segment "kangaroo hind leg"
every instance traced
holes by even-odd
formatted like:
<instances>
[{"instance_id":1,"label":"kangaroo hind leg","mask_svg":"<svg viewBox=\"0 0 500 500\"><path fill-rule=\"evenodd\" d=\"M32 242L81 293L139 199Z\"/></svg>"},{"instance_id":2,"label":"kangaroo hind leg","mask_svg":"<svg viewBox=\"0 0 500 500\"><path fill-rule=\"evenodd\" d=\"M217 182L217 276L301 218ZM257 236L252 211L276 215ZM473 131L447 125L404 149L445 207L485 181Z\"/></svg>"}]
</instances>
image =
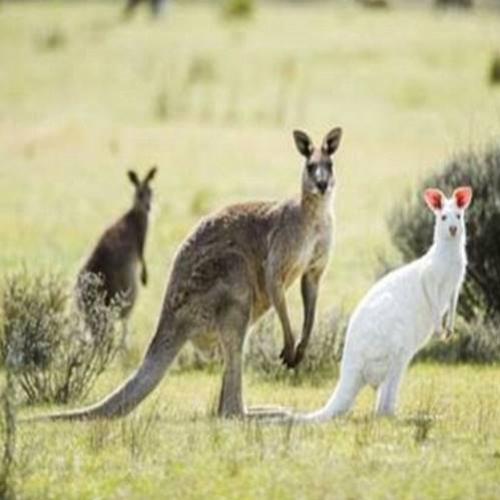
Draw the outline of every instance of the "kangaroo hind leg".
<instances>
[{"instance_id":1,"label":"kangaroo hind leg","mask_svg":"<svg viewBox=\"0 0 500 500\"><path fill-rule=\"evenodd\" d=\"M242 389L243 348L246 334L249 324L249 315L241 305L233 305L231 311L227 313L225 320L220 329L220 336L224 360L224 372L218 407L218 416L228 418L238 417L263 418L283 416L290 414L278 407L265 406L257 407L246 410L243 399Z\"/></svg>"},{"instance_id":2,"label":"kangaroo hind leg","mask_svg":"<svg viewBox=\"0 0 500 500\"><path fill-rule=\"evenodd\" d=\"M245 413L242 394L242 373L243 351L244 342L249 321L249 313L244 308L237 305L232 305L231 310L226 313L224 320L220 327L220 337L224 361L224 371L221 390L219 399L218 414L221 417L242 417Z\"/></svg>"},{"instance_id":3,"label":"kangaroo hind leg","mask_svg":"<svg viewBox=\"0 0 500 500\"><path fill-rule=\"evenodd\" d=\"M251 409L247 412L244 404L242 390L243 347L250 320L250 301L235 301L233 297L225 311L223 317L219 322L219 334L224 360L224 371L218 407L218 416L227 418L248 416L258 418L288 415L281 408L261 407Z\"/></svg>"},{"instance_id":4,"label":"kangaroo hind leg","mask_svg":"<svg viewBox=\"0 0 500 500\"><path fill-rule=\"evenodd\" d=\"M393 416L395 412L400 384L406 367L406 364L401 363L394 367L390 371L387 377L379 387L377 393L375 412L377 416Z\"/></svg>"}]
</instances>

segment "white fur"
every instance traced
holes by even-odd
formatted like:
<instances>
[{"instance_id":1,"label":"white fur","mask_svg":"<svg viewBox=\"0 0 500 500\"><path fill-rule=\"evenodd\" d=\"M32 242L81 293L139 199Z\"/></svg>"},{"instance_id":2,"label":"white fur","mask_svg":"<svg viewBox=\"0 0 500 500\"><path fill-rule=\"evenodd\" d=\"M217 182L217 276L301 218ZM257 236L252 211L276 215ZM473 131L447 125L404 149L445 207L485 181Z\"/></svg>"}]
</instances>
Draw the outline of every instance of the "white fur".
<instances>
[{"instance_id":1,"label":"white fur","mask_svg":"<svg viewBox=\"0 0 500 500\"><path fill-rule=\"evenodd\" d=\"M374 285L355 310L348 328L341 366L340 379L331 398L321 410L296 417L300 421L323 421L344 414L350 410L359 391L367 384L378 390L375 410L378 415L392 415L395 410L397 395L402 377L412 357L430 339L432 332L438 337L442 335L443 318L447 313L446 328L450 333L453 327L459 291L465 275L466 266L464 208L458 208L455 199L446 199L443 194L442 208L433 210L435 214L434 242L426 254L422 257L388 274ZM449 226L457 226L456 235L452 236Z\"/></svg>"}]
</instances>

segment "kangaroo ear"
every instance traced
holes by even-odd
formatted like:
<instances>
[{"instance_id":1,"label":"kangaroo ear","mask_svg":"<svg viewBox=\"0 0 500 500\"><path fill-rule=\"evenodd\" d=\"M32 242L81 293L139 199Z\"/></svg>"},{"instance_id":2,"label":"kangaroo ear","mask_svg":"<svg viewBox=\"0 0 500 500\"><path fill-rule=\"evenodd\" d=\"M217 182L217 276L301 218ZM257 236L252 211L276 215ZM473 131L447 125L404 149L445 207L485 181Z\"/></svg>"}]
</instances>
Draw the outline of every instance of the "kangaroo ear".
<instances>
[{"instance_id":1,"label":"kangaroo ear","mask_svg":"<svg viewBox=\"0 0 500 500\"><path fill-rule=\"evenodd\" d=\"M427 204L432 211L440 210L442 209L445 196L439 189L429 188L424 192L424 198Z\"/></svg>"},{"instance_id":2,"label":"kangaroo ear","mask_svg":"<svg viewBox=\"0 0 500 500\"><path fill-rule=\"evenodd\" d=\"M339 146L342 135L342 130L339 126L331 130L325 137L322 144L322 151L330 156L335 153Z\"/></svg>"},{"instance_id":3,"label":"kangaroo ear","mask_svg":"<svg viewBox=\"0 0 500 500\"><path fill-rule=\"evenodd\" d=\"M129 170L127 173L129 179L134 186L139 187L140 183L139 179L135 171Z\"/></svg>"},{"instance_id":4,"label":"kangaroo ear","mask_svg":"<svg viewBox=\"0 0 500 500\"><path fill-rule=\"evenodd\" d=\"M458 188L454 190L453 194L453 198L458 208L463 209L467 209L471 202L472 198L472 188L468 186L464 186Z\"/></svg>"},{"instance_id":5,"label":"kangaroo ear","mask_svg":"<svg viewBox=\"0 0 500 500\"><path fill-rule=\"evenodd\" d=\"M155 166L153 166L150 170L146 176L144 180L144 183L149 183L155 176L157 171L157 167Z\"/></svg>"},{"instance_id":6,"label":"kangaroo ear","mask_svg":"<svg viewBox=\"0 0 500 500\"><path fill-rule=\"evenodd\" d=\"M299 130L294 130L293 135L296 146L300 154L307 158L309 158L313 152L314 148L313 144L307 133Z\"/></svg>"}]
</instances>

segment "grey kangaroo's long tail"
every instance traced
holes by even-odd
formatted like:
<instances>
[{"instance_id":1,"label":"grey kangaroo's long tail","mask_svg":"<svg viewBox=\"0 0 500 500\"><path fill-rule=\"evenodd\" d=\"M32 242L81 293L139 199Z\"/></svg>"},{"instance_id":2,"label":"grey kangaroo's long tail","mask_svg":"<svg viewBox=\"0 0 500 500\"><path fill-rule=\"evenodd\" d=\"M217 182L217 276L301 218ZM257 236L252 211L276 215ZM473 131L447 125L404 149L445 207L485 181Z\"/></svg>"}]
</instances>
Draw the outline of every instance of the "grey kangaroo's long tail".
<instances>
[{"instance_id":1,"label":"grey kangaroo's long tail","mask_svg":"<svg viewBox=\"0 0 500 500\"><path fill-rule=\"evenodd\" d=\"M161 318L155 334L150 343L140 367L117 389L102 400L94 405L75 410L37 416L24 420L27 421L56 420L86 420L118 418L128 414L155 389L185 342L185 336L169 330L169 325Z\"/></svg>"}]
</instances>

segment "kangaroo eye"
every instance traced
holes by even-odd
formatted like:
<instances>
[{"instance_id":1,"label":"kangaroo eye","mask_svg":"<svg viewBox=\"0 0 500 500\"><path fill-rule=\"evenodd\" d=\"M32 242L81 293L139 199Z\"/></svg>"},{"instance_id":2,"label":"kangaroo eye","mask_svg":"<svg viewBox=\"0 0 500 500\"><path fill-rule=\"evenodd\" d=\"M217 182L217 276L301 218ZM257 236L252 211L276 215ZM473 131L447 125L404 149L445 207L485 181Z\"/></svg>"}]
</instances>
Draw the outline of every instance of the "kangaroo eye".
<instances>
[{"instance_id":1,"label":"kangaroo eye","mask_svg":"<svg viewBox=\"0 0 500 500\"><path fill-rule=\"evenodd\" d=\"M459 213L456 214L457 219L461 219L461 214Z\"/></svg>"},{"instance_id":2,"label":"kangaroo eye","mask_svg":"<svg viewBox=\"0 0 500 500\"><path fill-rule=\"evenodd\" d=\"M308 172L312 174L314 171L316 167L316 164L314 163L309 163L308 165L307 163L307 168Z\"/></svg>"},{"instance_id":3,"label":"kangaroo eye","mask_svg":"<svg viewBox=\"0 0 500 500\"><path fill-rule=\"evenodd\" d=\"M441 217L441 221L442 219L443 221L447 219L447 215L442 215Z\"/></svg>"}]
</instances>

